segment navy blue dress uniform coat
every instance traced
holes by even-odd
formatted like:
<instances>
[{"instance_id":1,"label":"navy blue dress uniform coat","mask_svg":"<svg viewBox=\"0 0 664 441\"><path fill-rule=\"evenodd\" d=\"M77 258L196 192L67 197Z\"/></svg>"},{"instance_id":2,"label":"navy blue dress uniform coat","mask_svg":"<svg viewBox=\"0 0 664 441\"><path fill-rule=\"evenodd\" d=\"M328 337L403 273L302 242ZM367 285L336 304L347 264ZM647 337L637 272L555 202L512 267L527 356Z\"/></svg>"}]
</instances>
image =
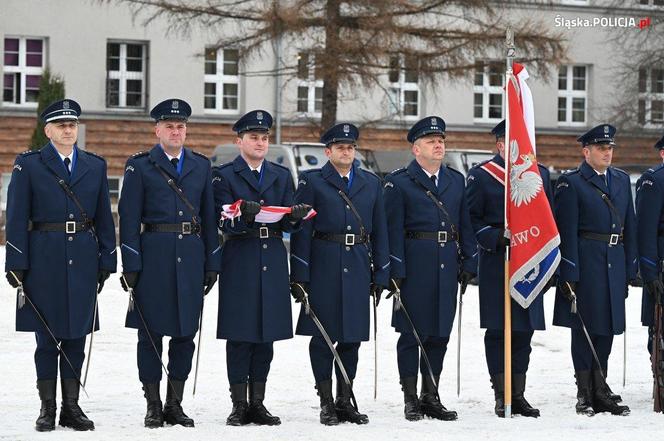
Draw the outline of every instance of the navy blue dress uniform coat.
<instances>
[{"instance_id":1,"label":"navy blue dress uniform coat","mask_svg":"<svg viewBox=\"0 0 664 441\"><path fill-rule=\"evenodd\" d=\"M304 223L301 231L293 235L291 241L291 281L309 284L309 302L332 340L347 343L369 340L369 330L370 282L388 287L390 265L387 226L384 208L381 180L375 175L354 165L352 170L353 178L349 189L331 163L327 162L322 168L303 172L300 177L294 203L310 204L318 213L311 221ZM374 267L373 277L370 268L369 249L365 244L347 245L311 237L314 231L335 234L360 234L360 225L350 208L339 194L339 190L344 191L356 208L369 235ZM318 329L301 308L296 331L298 335L320 336Z\"/></svg>"},{"instance_id":2,"label":"navy blue dress uniform coat","mask_svg":"<svg viewBox=\"0 0 664 441\"><path fill-rule=\"evenodd\" d=\"M467 197L471 220L479 246L479 270L480 324L482 328L497 330L503 329L504 319L504 251L497 248L500 233L504 227L504 186L481 167L486 161L475 166L469 171L467 181ZM526 310L512 300L512 330L517 331L545 330L543 295L539 295ZM545 192L551 202L551 188L549 171L542 165L538 164ZM498 153L491 160L501 167L505 167L504 159Z\"/></svg>"},{"instance_id":3,"label":"navy blue dress uniform coat","mask_svg":"<svg viewBox=\"0 0 664 441\"><path fill-rule=\"evenodd\" d=\"M385 204L389 233L391 272L392 277L405 279L401 287L401 298L420 335L444 337L449 337L456 312L457 276L461 270L476 274L477 262L474 256L477 247L466 201L464 177L461 173L444 165L439 169L438 184L434 185L417 161L413 160L407 168L399 169L387 176L384 186ZM447 231L449 239L445 244L430 240L410 239L405 237L405 231L429 232ZM409 333L413 331L402 312L395 311L392 318L392 324L398 332ZM432 192L443 204L450 217L449 220L427 195L421 185ZM451 239L451 222L460 236L457 242Z\"/></svg>"},{"instance_id":4,"label":"navy blue dress uniform coat","mask_svg":"<svg viewBox=\"0 0 664 441\"><path fill-rule=\"evenodd\" d=\"M139 272L137 284L133 292L150 331L173 337L191 336L197 332L200 312L203 299L204 271L218 271L220 250L211 181L211 168L209 160L205 156L185 148L181 159L182 167L179 175L165 154L161 146L157 144L150 151L136 154L129 158L126 164L123 186L119 204L120 232L123 272ZM201 224L201 234L185 234L141 231L141 224L173 224L192 221L194 213ZM186 205L170 186L154 164L159 165L170 178L174 179L194 208L195 213L190 212ZM136 308L126 314L126 327L144 329Z\"/></svg>"},{"instance_id":5,"label":"navy blue dress uniform coat","mask_svg":"<svg viewBox=\"0 0 664 441\"><path fill-rule=\"evenodd\" d=\"M281 238L271 237L266 239L254 238L226 240L223 246L219 290L219 304L217 330L217 338L241 342L264 343L292 338L292 315L289 284L287 251ZM239 154L234 161L214 168L213 176L216 211L219 217L224 204L231 204L240 199L258 202L263 205L282 206L293 206L294 187L291 172L281 165L264 160L262 166L262 176L260 184L243 158ZM223 221L222 231L228 235L239 235L262 227L289 232L299 228L299 223L293 225L285 216L278 224L264 224L256 222L249 226L240 218Z\"/></svg>"},{"instance_id":6,"label":"navy blue dress uniform coat","mask_svg":"<svg viewBox=\"0 0 664 441\"><path fill-rule=\"evenodd\" d=\"M576 282L577 305L590 334L608 336L622 333L625 328L625 298L628 280L635 279L637 266L636 223L629 176L622 170L612 167L607 168L609 188L602 179L585 160L576 170L563 174L557 181L555 195L555 215L561 239L561 263L559 269L559 280ZM580 320L570 310L570 303L557 291L553 324L577 329L581 328ZM580 237L581 232L608 234L620 234L622 225L624 229L622 242L612 246L606 242ZM601 193L608 194L619 215L618 220L603 199Z\"/></svg>"},{"instance_id":7,"label":"navy blue dress uniform coat","mask_svg":"<svg viewBox=\"0 0 664 441\"><path fill-rule=\"evenodd\" d=\"M7 195L6 252L6 270L26 270L24 281L25 290L42 314L56 337L63 339L77 339L91 333L96 295L98 270L116 271L116 255L115 230L110 207L106 162L103 158L75 147L76 158L70 178L56 149L49 143L40 150L21 154L16 159ZM57 183L62 178L71 188L94 226L94 231L88 230L70 234L64 232L28 231L29 222L61 223L69 221L83 222L83 216L73 201ZM16 331L46 331L28 302L16 312Z\"/></svg>"},{"instance_id":8,"label":"navy blue dress uniform coat","mask_svg":"<svg viewBox=\"0 0 664 441\"><path fill-rule=\"evenodd\" d=\"M661 164L646 171L637 183L636 207L637 233L640 274L644 282L650 282L657 279L661 276L662 264L664 257L664 164ZM654 326L654 299L644 286L643 291L641 321L644 326Z\"/></svg>"}]
</instances>

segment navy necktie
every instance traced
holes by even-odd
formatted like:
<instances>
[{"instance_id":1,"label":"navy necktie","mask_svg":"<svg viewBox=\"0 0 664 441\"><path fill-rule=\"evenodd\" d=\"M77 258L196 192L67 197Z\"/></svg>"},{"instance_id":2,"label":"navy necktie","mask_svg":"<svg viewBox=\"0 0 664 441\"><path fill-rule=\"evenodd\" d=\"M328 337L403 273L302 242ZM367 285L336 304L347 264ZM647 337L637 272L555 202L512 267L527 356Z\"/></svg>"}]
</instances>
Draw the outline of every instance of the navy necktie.
<instances>
[{"instance_id":1,"label":"navy necktie","mask_svg":"<svg viewBox=\"0 0 664 441\"><path fill-rule=\"evenodd\" d=\"M71 176L71 172L70 167L71 162L70 158L66 157L65 159L64 157L64 164L67 172L69 176Z\"/></svg>"},{"instance_id":2,"label":"navy necktie","mask_svg":"<svg viewBox=\"0 0 664 441\"><path fill-rule=\"evenodd\" d=\"M434 186L437 187L437 177L434 175L432 175L431 178L432 181Z\"/></svg>"},{"instance_id":3,"label":"navy necktie","mask_svg":"<svg viewBox=\"0 0 664 441\"><path fill-rule=\"evenodd\" d=\"M178 166L179 160L178 158L172 158L170 161L176 170L177 170Z\"/></svg>"},{"instance_id":4,"label":"navy necktie","mask_svg":"<svg viewBox=\"0 0 664 441\"><path fill-rule=\"evenodd\" d=\"M260 172L257 170L252 170L252 172L258 182L260 182Z\"/></svg>"},{"instance_id":5,"label":"navy necktie","mask_svg":"<svg viewBox=\"0 0 664 441\"><path fill-rule=\"evenodd\" d=\"M349 179L347 176L345 176L343 177L342 178L342 179L346 185L346 186L348 189Z\"/></svg>"}]
</instances>

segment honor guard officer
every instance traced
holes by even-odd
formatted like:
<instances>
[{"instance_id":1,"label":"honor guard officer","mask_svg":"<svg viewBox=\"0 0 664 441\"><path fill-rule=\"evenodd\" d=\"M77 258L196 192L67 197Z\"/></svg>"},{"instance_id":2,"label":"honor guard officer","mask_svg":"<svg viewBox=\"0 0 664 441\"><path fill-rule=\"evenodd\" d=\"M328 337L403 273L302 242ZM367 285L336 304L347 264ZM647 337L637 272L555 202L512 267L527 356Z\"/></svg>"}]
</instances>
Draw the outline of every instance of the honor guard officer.
<instances>
[{"instance_id":1,"label":"honor guard officer","mask_svg":"<svg viewBox=\"0 0 664 441\"><path fill-rule=\"evenodd\" d=\"M134 303L127 312L126 326L138 329L137 360L139 375L147 402L147 412L143 423L150 428L160 427L165 423L193 427L195 422L184 413L181 404L195 349L194 337L199 328L199 321L203 305L203 298L216 282L220 255L215 215L210 162L205 156L184 147L187 128L186 123L192 109L184 100L168 99L156 105L149 114L156 121L155 133L159 141L149 152L140 152L129 158L126 164L124 180L119 206L121 247L123 266L122 284L125 290L132 288ZM162 340L163 336L170 336L166 401L163 410L160 395Z\"/></svg>"},{"instance_id":2,"label":"honor guard officer","mask_svg":"<svg viewBox=\"0 0 664 441\"><path fill-rule=\"evenodd\" d=\"M401 291L401 299L410 316L431 363L436 385L432 382L411 327L402 311L396 310L393 314L392 324L400 334L397 346L397 358L405 404L405 417L409 420L420 420L424 415L443 420L453 420L457 418L456 412L447 410L439 401L436 391L456 311L457 282L468 283L475 275L477 264L473 256L477 247L466 201L464 176L459 172L442 164L445 153L445 121L439 117L433 116L422 119L411 127L407 137L415 159L407 166L388 175L384 187L385 203L389 232L391 274ZM419 402L417 395L418 364L422 377L422 388Z\"/></svg>"},{"instance_id":3,"label":"honor guard officer","mask_svg":"<svg viewBox=\"0 0 664 441\"><path fill-rule=\"evenodd\" d=\"M578 138L583 147L584 160L576 170L563 174L556 183L555 202L555 213L561 240L561 258L553 324L571 328L571 349L578 391L576 413L590 415L599 412L609 412L620 415L629 413L629 407L616 404L620 397L613 396L605 380L614 335L622 334L625 329L625 300L628 288L627 282L636 278L637 258L635 219L629 175L611 166L616 128L605 123L592 129ZM599 359L599 366L593 357L593 351L585 334L586 328ZM573 313L570 307L574 300L578 314Z\"/></svg>"},{"instance_id":4,"label":"honor guard officer","mask_svg":"<svg viewBox=\"0 0 664 441\"><path fill-rule=\"evenodd\" d=\"M467 181L467 196L471 219L479 247L479 272L480 326L486 329L484 340L487 363L495 398L495 414L504 418L504 265L505 251L509 244L509 239L505 237L504 223L505 159L505 119L492 129L491 133L496 136L496 147L498 152L492 159L479 164L469 171ZM545 330L543 303L543 296L539 295L526 310L511 300L512 328L512 366L513 372L512 413L530 417L537 417L541 414L538 409L532 407L524 397L526 378L531 350L531 341L535 330ZM546 167L538 164L547 197L551 200L550 175Z\"/></svg>"},{"instance_id":5,"label":"honor guard officer","mask_svg":"<svg viewBox=\"0 0 664 441\"><path fill-rule=\"evenodd\" d=\"M641 320L643 325L649 327L648 349L652 352L652 342L655 322L654 317L654 308L655 302L661 302L664 289L661 278L663 269L662 264L664 257L664 163L660 163L659 165L649 169L644 173L637 183L636 210L638 248L640 273L644 283ZM664 161L664 135L654 146L658 153L660 158Z\"/></svg>"},{"instance_id":6,"label":"honor guard officer","mask_svg":"<svg viewBox=\"0 0 664 441\"><path fill-rule=\"evenodd\" d=\"M351 382L356 374L360 343L369 339L370 292L378 301L389 277L389 253L387 229L380 178L358 166L354 158L359 131L353 124L338 124L325 132L321 138L329 161L320 169L310 170L301 174L295 198L296 202L312 205L318 215L291 238L291 280L303 286L309 295L309 301L339 354ZM337 382L337 399L333 403L332 384L333 355L315 324L302 307L296 330L296 334L312 336L309 353L321 405L320 423L332 426L344 421L360 424L368 423L368 417L355 409L350 402L350 390L338 368L336 372ZM294 283L291 294L300 302L304 294Z\"/></svg>"},{"instance_id":7,"label":"honor guard officer","mask_svg":"<svg viewBox=\"0 0 664 441\"><path fill-rule=\"evenodd\" d=\"M16 331L35 332L37 345L34 358L37 372L37 387L41 401L40 415L36 422L36 431L54 431L56 408L56 382L59 364L61 381L62 401L59 424L77 430L93 430L94 426L78 405L81 371L85 355L84 348L86 335L98 329L96 296L101 291L105 281L116 268L115 232L110 205L105 159L77 147L78 121L81 111L79 104L69 98L50 104L39 116L45 124L44 131L50 142L39 150L26 152L16 158L7 195L6 260L7 279L12 287L20 288L16 318Z\"/></svg>"},{"instance_id":8,"label":"honor guard officer","mask_svg":"<svg viewBox=\"0 0 664 441\"><path fill-rule=\"evenodd\" d=\"M213 180L216 210L219 217L225 204L231 204L241 199L241 217L223 223L224 241L222 256L217 338L226 340L227 368L233 407L226 424L236 426L252 423L263 425L277 425L281 423L279 418L270 414L263 404L267 379L273 355L273 341L292 338L292 317L289 293L288 264L287 252L282 239L283 233L295 231L310 208L303 205L293 206L290 214L275 223L260 223L254 220L262 206L291 206L294 192L293 180L289 170L281 165L265 160L269 147L269 130L272 125L272 116L264 110L255 110L244 115L233 125L240 154L233 161L215 168Z\"/></svg>"}]
</instances>

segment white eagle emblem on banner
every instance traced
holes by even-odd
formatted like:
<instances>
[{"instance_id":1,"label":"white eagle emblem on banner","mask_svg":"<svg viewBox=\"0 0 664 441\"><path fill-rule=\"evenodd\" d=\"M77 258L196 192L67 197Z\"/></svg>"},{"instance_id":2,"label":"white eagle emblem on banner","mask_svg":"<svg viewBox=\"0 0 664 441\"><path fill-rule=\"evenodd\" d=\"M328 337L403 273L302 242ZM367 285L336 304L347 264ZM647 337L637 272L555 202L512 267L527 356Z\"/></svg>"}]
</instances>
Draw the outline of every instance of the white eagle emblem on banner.
<instances>
[{"instance_id":1,"label":"white eagle emblem on banner","mask_svg":"<svg viewBox=\"0 0 664 441\"><path fill-rule=\"evenodd\" d=\"M538 173L529 170L533 163L534 155L519 155L519 147L516 140L510 141L510 185L511 189L510 194L511 200L517 208L522 204L529 204L542 189L543 185L542 179ZM518 164L516 162L519 158L523 161Z\"/></svg>"}]
</instances>

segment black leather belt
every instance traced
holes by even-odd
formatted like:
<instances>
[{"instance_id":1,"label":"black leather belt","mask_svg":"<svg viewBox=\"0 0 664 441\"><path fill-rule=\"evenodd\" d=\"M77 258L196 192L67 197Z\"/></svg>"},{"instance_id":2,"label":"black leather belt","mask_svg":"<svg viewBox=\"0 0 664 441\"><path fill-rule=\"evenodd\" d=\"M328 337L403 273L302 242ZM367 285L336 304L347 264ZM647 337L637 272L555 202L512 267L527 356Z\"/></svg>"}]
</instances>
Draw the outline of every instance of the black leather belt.
<instances>
[{"instance_id":1,"label":"black leather belt","mask_svg":"<svg viewBox=\"0 0 664 441\"><path fill-rule=\"evenodd\" d=\"M32 222L28 230L36 231L57 232L64 232L68 234L72 234L83 231L89 230L92 226L92 221L84 222L69 221L65 222L58 223L38 222Z\"/></svg>"},{"instance_id":2,"label":"black leather belt","mask_svg":"<svg viewBox=\"0 0 664 441\"><path fill-rule=\"evenodd\" d=\"M181 222L183 223L169 224L144 224L144 232L180 233L185 235L194 234L200 234L201 228L199 224L188 222Z\"/></svg>"},{"instance_id":3,"label":"black leather belt","mask_svg":"<svg viewBox=\"0 0 664 441\"><path fill-rule=\"evenodd\" d=\"M313 236L314 238L328 241L335 242L349 246L358 244L362 244L368 242L368 238L365 234L365 236L354 234L341 234L327 233L318 231L314 231Z\"/></svg>"},{"instance_id":4,"label":"black leather belt","mask_svg":"<svg viewBox=\"0 0 664 441\"><path fill-rule=\"evenodd\" d=\"M581 232L580 235L583 238L589 239L608 243L609 245L614 246L623 243L623 236L620 234L605 234L590 232Z\"/></svg>"},{"instance_id":5,"label":"black leather belt","mask_svg":"<svg viewBox=\"0 0 664 441\"><path fill-rule=\"evenodd\" d=\"M261 227L257 230L249 230L244 233L240 234L224 234L223 237L225 241L229 240L244 239L250 239L257 238L261 239L274 238L283 238L283 234L281 230L273 229L266 227Z\"/></svg>"},{"instance_id":6,"label":"black leather belt","mask_svg":"<svg viewBox=\"0 0 664 441\"><path fill-rule=\"evenodd\" d=\"M413 231L406 231L405 237L409 239L418 239L431 240L435 241L439 243L444 243L450 241L457 241L457 234L446 231L423 232Z\"/></svg>"}]
</instances>

